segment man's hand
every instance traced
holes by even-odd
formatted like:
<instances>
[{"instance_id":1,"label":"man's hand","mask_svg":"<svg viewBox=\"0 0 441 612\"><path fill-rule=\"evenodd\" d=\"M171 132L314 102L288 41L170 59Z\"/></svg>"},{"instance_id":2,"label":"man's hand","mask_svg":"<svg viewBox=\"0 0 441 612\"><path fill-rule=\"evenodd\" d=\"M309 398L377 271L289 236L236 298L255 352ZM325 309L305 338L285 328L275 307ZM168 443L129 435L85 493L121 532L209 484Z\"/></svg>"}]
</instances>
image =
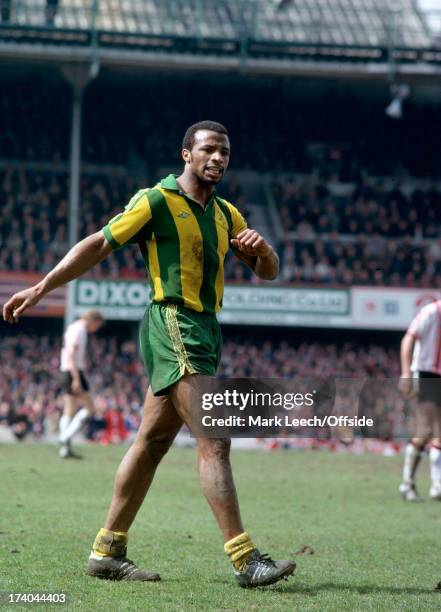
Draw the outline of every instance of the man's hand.
<instances>
[{"instance_id":1,"label":"man's hand","mask_svg":"<svg viewBox=\"0 0 441 612\"><path fill-rule=\"evenodd\" d=\"M73 246L58 264L37 285L13 295L3 307L3 319L10 323L17 323L19 317L24 311L38 303L42 297L53 290L77 278L108 256L112 249L102 231L98 231Z\"/></svg>"},{"instance_id":2,"label":"man's hand","mask_svg":"<svg viewBox=\"0 0 441 612\"><path fill-rule=\"evenodd\" d=\"M256 257L267 257L272 252L272 248L256 230L250 229L246 229L239 233L236 238L231 239L231 246L244 254Z\"/></svg>"},{"instance_id":3,"label":"man's hand","mask_svg":"<svg viewBox=\"0 0 441 612\"><path fill-rule=\"evenodd\" d=\"M42 297L36 286L34 286L17 293L12 296L3 306L3 317L5 321L12 324L17 322L18 324L19 318L24 311L37 304Z\"/></svg>"},{"instance_id":4,"label":"man's hand","mask_svg":"<svg viewBox=\"0 0 441 612\"><path fill-rule=\"evenodd\" d=\"M277 255L271 246L258 232L252 229L246 229L241 232L234 238L230 241L237 257L253 270L258 277L265 280L272 280L276 278L279 271L279 260Z\"/></svg>"},{"instance_id":5,"label":"man's hand","mask_svg":"<svg viewBox=\"0 0 441 612\"><path fill-rule=\"evenodd\" d=\"M415 398L417 394L416 393L413 383L413 379L410 377L401 377L398 384L398 388L405 398L410 399Z\"/></svg>"}]
</instances>

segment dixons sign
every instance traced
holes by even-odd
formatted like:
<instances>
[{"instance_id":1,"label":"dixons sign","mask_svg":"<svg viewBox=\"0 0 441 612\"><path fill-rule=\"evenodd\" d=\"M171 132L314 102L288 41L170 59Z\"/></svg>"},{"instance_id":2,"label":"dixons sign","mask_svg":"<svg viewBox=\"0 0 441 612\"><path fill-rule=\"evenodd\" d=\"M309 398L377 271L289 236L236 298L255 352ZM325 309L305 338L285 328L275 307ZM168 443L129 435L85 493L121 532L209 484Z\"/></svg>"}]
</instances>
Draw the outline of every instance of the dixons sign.
<instances>
[{"instance_id":1,"label":"dixons sign","mask_svg":"<svg viewBox=\"0 0 441 612\"><path fill-rule=\"evenodd\" d=\"M226 286L222 311L219 317L220 321L226 323L260 325L304 325L345 327L350 325L350 306L349 291L345 289L304 289L258 286L260 287ZM134 281L80 280L76 282L74 316L91 308L98 308L105 318L112 319L141 320L148 302L148 285L144 282Z\"/></svg>"},{"instance_id":2,"label":"dixons sign","mask_svg":"<svg viewBox=\"0 0 441 612\"><path fill-rule=\"evenodd\" d=\"M77 283L77 303L82 305L95 306L111 306L136 307L145 306L147 301L147 288L146 283L121 281L90 281L84 280Z\"/></svg>"},{"instance_id":3,"label":"dixons sign","mask_svg":"<svg viewBox=\"0 0 441 612\"><path fill-rule=\"evenodd\" d=\"M106 281L78 280L76 284L74 311L76 315L87 310L92 308L100 310L105 318L113 319L138 320L142 318L148 301L148 286L145 282L131 281Z\"/></svg>"},{"instance_id":4,"label":"dixons sign","mask_svg":"<svg viewBox=\"0 0 441 612\"><path fill-rule=\"evenodd\" d=\"M441 299L441 289L422 289L375 287L353 287L349 289L315 288L289 288L269 286L245 286L229 285L225 287L224 306L219 316L220 322L247 325L292 326L396 330L404 331L421 308L435 299ZM107 319L141 321L148 301L148 286L146 282L130 280L126 281L88 280L79 279L72 284L72 293L68 301L68 308L74 318L89 308L98 308ZM0 301L5 302L12 294L40 281L43 276L27 273L0 273ZM65 310L65 287L61 287L45 297L37 307L30 310L26 315L33 316L62 317Z\"/></svg>"}]
</instances>

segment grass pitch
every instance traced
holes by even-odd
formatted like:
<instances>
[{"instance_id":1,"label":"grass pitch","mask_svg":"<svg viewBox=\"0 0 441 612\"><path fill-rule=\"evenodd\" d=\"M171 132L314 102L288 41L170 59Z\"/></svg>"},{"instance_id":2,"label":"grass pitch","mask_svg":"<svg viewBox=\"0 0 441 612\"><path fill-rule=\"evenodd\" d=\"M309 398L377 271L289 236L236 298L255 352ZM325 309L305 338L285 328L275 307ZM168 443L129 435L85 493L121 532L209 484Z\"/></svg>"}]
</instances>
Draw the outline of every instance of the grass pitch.
<instances>
[{"instance_id":1,"label":"grass pitch","mask_svg":"<svg viewBox=\"0 0 441 612\"><path fill-rule=\"evenodd\" d=\"M161 583L111 583L85 577L82 572L97 529L102 525L111 493L114 473L125 448L84 447L85 461L61 462L54 447L35 445L5 445L0 447L1 466L0 549L0 590L18 592L41 590L69 593L68 609L89 611L144 610L388 610L441 610L441 593L434 590L441 577L439 538L441 527L441 503L404 504L397 495L402 459L366 455L362 456L283 452L273 453L233 452L233 464L245 525L261 550L279 558L291 557L304 546L311 546L315 554L296 555L297 572L289 581L262 590L244 590L236 586L217 528L199 489L194 450L172 450L158 470L157 477L130 534L129 557L142 566L161 571ZM427 491L428 478L421 478L421 491ZM427 477L427 459L420 471ZM26 609L13 605L1 609Z\"/></svg>"}]
</instances>

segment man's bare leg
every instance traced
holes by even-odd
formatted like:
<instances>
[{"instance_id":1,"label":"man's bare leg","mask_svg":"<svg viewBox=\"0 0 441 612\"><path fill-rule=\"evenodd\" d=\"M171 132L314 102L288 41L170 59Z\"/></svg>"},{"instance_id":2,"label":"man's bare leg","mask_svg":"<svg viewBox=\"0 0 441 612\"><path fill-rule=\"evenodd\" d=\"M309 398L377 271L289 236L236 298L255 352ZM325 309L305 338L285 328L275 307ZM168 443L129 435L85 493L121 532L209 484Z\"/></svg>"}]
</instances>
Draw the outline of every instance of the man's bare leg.
<instances>
[{"instance_id":1,"label":"man's bare leg","mask_svg":"<svg viewBox=\"0 0 441 612\"><path fill-rule=\"evenodd\" d=\"M229 439L219 439L197 438L199 474L202 489L226 542L244 532L229 456L231 443ZM187 375L182 379L171 389L170 398L183 420L191 427L191 396L200 377L196 375Z\"/></svg>"},{"instance_id":2,"label":"man's bare leg","mask_svg":"<svg viewBox=\"0 0 441 612\"><path fill-rule=\"evenodd\" d=\"M235 575L240 587L254 587L272 584L292 574L295 569L295 563L291 561L274 561L261 555L248 534L244 530L229 457L231 443L229 439L213 439L197 437L199 473L202 489L216 519L225 541L224 548L235 570ZM192 396L200 381L200 375L187 375L171 388L170 397L181 418L191 427L195 412L192 406ZM197 432L197 426L192 428Z\"/></svg>"},{"instance_id":3,"label":"man's bare leg","mask_svg":"<svg viewBox=\"0 0 441 612\"><path fill-rule=\"evenodd\" d=\"M113 531L124 532L128 531L144 499L153 479L156 469L162 458L166 454L183 423L167 396L155 397L149 387L144 405L142 422L134 442L125 455L116 474L113 496L105 524L105 528Z\"/></svg>"},{"instance_id":4,"label":"man's bare leg","mask_svg":"<svg viewBox=\"0 0 441 612\"><path fill-rule=\"evenodd\" d=\"M196 382L196 377L186 376L172 387L169 397L171 402L150 396L146 399L143 422L135 442L124 458L117 473L114 493L105 526L98 534L86 570L87 574L105 579L154 581L161 579L157 573L140 570L126 558L127 533L151 483L157 466L172 442L183 421L191 425L191 389ZM236 578L240 586L247 587L271 584L292 574L296 565L290 561L274 561L261 556L243 527L229 459L230 440L210 440L205 438L198 441L198 456L202 487L226 541L224 548L236 570Z\"/></svg>"},{"instance_id":5,"label":"man's bare leg","mask_svg":"<svg viewBox=\"0 0 441 612\"><path fill-rule=\"evenodd\" d=\"M216 439L198 438L197 443L199 474L202 490L222 532L225 543L244 532L236 490L229 457L231 443L229 439Z\"/></svg>"},{"instance_id":6,"label":"man's bare leg","mask_svg":"<svg viewBox=\"0 0 441 612\"><path fill-rule=\"evenodd\" d=\"M104 528L99 531L94 543L86 571L88 575L106 579L119 580L155 581L161 579L158 573L139 569L126 558L128 531L133 522L153 479L156 469L164 455L168 450L182 425L182 420L176 412L168 397L154 397L150 387L144 403L143 418L136 439L122 460L116 475L113 495Z\"/></svg>"}]
</instances>

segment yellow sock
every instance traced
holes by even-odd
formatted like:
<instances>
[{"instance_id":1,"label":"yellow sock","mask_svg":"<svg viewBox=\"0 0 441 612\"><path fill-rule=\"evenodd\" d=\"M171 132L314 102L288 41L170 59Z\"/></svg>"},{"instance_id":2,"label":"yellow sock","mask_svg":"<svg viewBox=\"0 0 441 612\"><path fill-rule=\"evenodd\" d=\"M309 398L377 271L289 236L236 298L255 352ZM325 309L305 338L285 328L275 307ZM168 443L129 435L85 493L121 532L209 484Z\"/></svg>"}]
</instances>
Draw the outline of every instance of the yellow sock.
<instances>
[{"instance_id":1,"label":"yellow sock","mask_svg":"<svg viewBox=\"0 0 441 612\"><path fill-rule=\"evenodd\" d=\"M125 556L127 547L128 537L128 532L119 532L108 530L104 528L101 528L96 537L93 546L93 552L102 557L110 556L111 557Z\"/></svg>"},{"instance_id":2,"label":"yellow sock","mask_svg":"<svg viewBox=\"0 0 441 612\"><path fill-rule=\"evenodd\" d=\"M224 548L225 551L229 557L234 567L239 571L243 569L246 560L250 553L256 548L247 532L246 531L225 543Z\"/></svg>"}]
</instances>

